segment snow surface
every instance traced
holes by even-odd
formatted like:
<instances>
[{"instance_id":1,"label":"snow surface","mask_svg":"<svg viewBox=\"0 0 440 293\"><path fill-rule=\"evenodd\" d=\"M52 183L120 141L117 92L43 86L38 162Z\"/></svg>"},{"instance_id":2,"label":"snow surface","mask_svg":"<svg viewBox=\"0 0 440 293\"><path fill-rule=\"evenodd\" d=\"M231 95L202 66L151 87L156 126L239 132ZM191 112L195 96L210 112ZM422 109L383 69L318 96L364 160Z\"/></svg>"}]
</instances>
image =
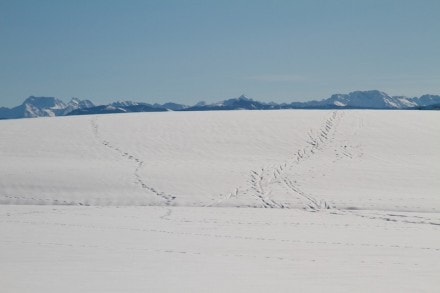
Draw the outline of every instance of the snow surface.
<instances>
[{"instance_id":1,"label":"snow surface","mask_svg":"<svg viewBox=\"0 0 440 293\"><path fill-rule=\"evenodd\" d=\"M287 110L281 111L175 112L80 116L0 121L0 288L5 292L266 292L436 292L440 286L440 123L439 113L424 111L343 111Z\"/></svg>"}]
</instances>

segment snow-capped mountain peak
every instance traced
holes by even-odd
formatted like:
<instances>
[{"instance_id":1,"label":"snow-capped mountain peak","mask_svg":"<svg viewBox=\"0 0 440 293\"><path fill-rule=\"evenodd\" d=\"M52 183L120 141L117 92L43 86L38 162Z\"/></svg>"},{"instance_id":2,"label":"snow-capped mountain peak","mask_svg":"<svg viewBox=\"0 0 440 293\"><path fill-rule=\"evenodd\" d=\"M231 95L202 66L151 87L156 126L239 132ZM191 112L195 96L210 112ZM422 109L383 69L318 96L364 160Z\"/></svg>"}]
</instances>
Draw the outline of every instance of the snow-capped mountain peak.
<instances>
[{"instance_id":1,"label":"snow-capped mountain peak","mask_svg":"<svg viewBox=\"0 0 440 293\"><path fill-rule=\"evenodd\" d=\"M96 106L89 100L81 100L77 98L73 98L67 103L53 97L38 97L32 96L26 99L22 105L12 108L0 108L0 119L5 119L31 117L41 117L71 115L100 114L113 113L146 112L169 111L198 111L221 110L258 110L281 109L436 109L440 108L440 95L426 95L410 98L402 96L391 96L382 91L374 90L367 91L354 91L347 94L334 94L330 97L326 99L303 102L297 102L277 104L273 102L269 103L257 101L242 95L237 98L233 98L210 104L204 102L200 102L193 106L188 106L170 102L163 104L150 104L141 102L125 101L119 101L106 105Z\"/></svg>"},{"instance_id":2,"label":"snow-capped mountain peak","mask_svg":"<svg viewBox=\"0 0 440 293\"><path fill-rule=\"evenodd\" d=\"M66 104L62 100L52 97L40 97L30 96L19 106L15 107L11 109L3 108L0 114L0 118L23 118L46 117L60 116L65 115L70 112L76 109L90 107L94 106L92 102L88 100L82 100L74 98Z\"/></svg>"},{"instance_id":3,"label":"snow-capped mountain peak","mask_svg":"<svg viewBox=\"0 0 440 293\"><path fill-rule=\"evenodd\" d=\"M30 96L30 97L26 99L23 103L25 105L30 105L36 108L43 109L62 109L66 107L66 104L62 101L56 98L52 97L40 97Z\"/></svg>"},{"instance_id":4,"label":"snow-capped mountain peak","mask_svg":"<svg viewBox=\"0 0 440 293\"><path fill-rule=\"evenodd\" d=\"M319 101L315 101L313 105L332 107L330 106L353 108L387 109L400 109L404 108L413 107L418 105L412 101L408 98L399 96L400 97L393 97L381 91L375 90L370 90L368 91L355 91L348 94L333 94L330 98ZM305 102L306 105L309 102Z\"/></svg>"}]
</instances>

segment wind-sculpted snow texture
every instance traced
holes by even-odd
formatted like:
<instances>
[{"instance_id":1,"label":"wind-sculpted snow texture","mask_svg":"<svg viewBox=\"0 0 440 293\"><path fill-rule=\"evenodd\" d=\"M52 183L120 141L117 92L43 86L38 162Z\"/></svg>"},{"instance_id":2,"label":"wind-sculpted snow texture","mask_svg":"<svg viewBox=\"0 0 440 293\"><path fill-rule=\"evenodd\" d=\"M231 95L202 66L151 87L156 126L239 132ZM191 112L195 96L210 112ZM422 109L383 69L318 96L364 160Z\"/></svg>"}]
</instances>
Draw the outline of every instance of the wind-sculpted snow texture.
<instances>
[{"instance_id":1,"label":"wind-sculpted snow texture","mask_svg":"<svg viewBox=\"0 0 440 293\"><path fill-rule=\"evenodd\" d=\"M279 110L274 111L194 112L174 112L65 117L0 121L0 287L9 292L201 292L396 292L436 292L440 286L440 152L440 117L435 112L350 110Z\"/></svg>"}]
</instances>

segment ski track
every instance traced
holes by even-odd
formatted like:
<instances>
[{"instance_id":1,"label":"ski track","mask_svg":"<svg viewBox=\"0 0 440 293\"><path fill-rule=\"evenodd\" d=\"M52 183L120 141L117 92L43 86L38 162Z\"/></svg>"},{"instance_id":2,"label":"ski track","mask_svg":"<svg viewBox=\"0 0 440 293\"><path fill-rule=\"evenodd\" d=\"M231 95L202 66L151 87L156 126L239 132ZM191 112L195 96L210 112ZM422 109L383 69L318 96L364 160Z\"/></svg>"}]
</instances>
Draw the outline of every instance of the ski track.
<instances>
[{"instance_id":1,"label":"ski track","mask_svg":"<svg viewBox=\"0 0 440 293\"><path fill-rule=\"evenodd\" d=\"M158 253L167 254L186 255L191 258L195 256L203 257L204 260L207 257L212 257L213 253L203 253L198 251L167 249L153 249L142 247L133 247L117 248L110 246L87 244L77 244L57 242L27 241L18 241L0 240L0 242L5 243L13 244L45 246L90 249L97 249L111 251L137 251L148 252L156 254ZM321 263L328 263L333 261L317 257L310 259L297 259L283 256L279 256L259 254L242 254L222 253L222 254L215 255L219 257L236 258L245 258L262 259L276 261L298 263L312 263L317 265ZM414 262L397 262L375 261L371 261L370 258L356 261L357 264L368 265L392 265L409 267L408 266L420 267L421 264ZM336 261L340 264L350 264L354 261L338 260ZM242 239L249 239L247 236ZM309 244L314 241L307 241ZM227 238L237 238L232 236ZM393 246L394 249L399 246ZM425 250L430 248L421 248Z\"/></svg>"},{"instance_id":2,"label":"ski track","mask_svg":"<svg viewBox=\"0 0 440 293\"><path fill-rule=\"evenodd\" d=\"M293 160L289 160L281 164L272 171L274 181L280 178L282 183L295 193L299 195L306 200L307 204L306 210L314 211L318 211L322 209L328 209L333 208L325 200L319 199L305 192L297 185L295 181L290 178L286 173L287 169L291 170L294 168L301 168L302 161L313 159L314 157L319 151L324 149L333 139L339 122L342 117L342 112L333 111L318 131L309 130L308 135L307 146L297 151L293 156Z\"/></svg>"},{"instance_id":3,"label":"ski track","mask_svg":"<svg viewBox=\"0 0 440 293\"><path fill-rule=\"evenodd\" d=\"M422 246L403 244L370 242L362 240L358 241L354 239L350 241L344 240L325 240L291 239L278 235L274 237L260 236L239 235L230 233L204 232L202 228L199 232L190 232L184 231L183 226L176 230L174 224L167 228L156 228L155 224L144 223L142 227L120 226L101 224L92 224L89 220L86 224L58 221L47 221L43 215L57 213L71 216L88 217L96 215L95 213L86 213L67 210L50 209L43 211L32 211L21 213L8 213L0 215L0 222L4 223L36 226L59 227L63 229L73 229L90 230L98 232L112 231L116 233L124 231L168 235L193 239L197 237L217 241L243 241L251 243L259 242L266 243L275 243L294 246L298 245L334 247L336 249L369 249L373 251L387 249L404 253L412 251L431 253L436 254L440 252L440 248L432 246ZM61 241L22 241L1 239L0 242L18 245L30 245L104 250L109 251L143 251L156 254L160 253L185 255L189 257L199 256L204 257L213 257L212 252L204 252L199 250L150 248L135 246L116 247L112 245L76 243ZM369 257L354 260L350 259L328 259L320 257L300 258L260 253L222 253L215 256L234 258L245 258L264 259L278 262L309 263L323 264L336 262L341 264L384 265L408 266L421 267L422 263L411 261L389 261L373 260ZM262 222L261 225L305 226L325 228L326 227L344 229L350 228L356 230L367 227L396 230L398 222L379 225L361 224L316 223L312 222L282 222L278 223L268 222ZM259 222L246 222L217 219L213 220L205 219L198 221L174 218L173 213L173 207L163 207L165 212L158 215L159 219L168 222L176 222L193 227L194 223L203 225L210 224L220 224L229 223L254 226ZM22 215L34 216L39 215L42 220L32 219L24 220ZM133 215L126 215L122 218L131 218L143 221L144 217ZM435 226L423 228L439 230ZM399 228L407 231L407 225ZM389 215L393 216L404 216L402 215ZM19 219L13 219L14 215Z\"/></svg>"},{"instance_id":4,"label":"ski track","mask_svg":"<svg viewBox=\"0 0 440 293\"><path fill-rule=\"evenodd\" d=\"M406 250L408 249L413 250L420 250L440 252L440 248L436 247L418 246L395 244L386 244L363 242L333 241L319 241L311 240L291 239L259 237L236 235L213 233L199 233L150 228L132 228L126 227L104 226L89 225L65 223L16 220L2 220L3 223L20 224L43 226L59 226L69 228L73 228L90 229L100 231L124 231L145 232L193 237L213 238L224 239L235 239L251 241L277 242L282 243L302 244L313 245L324 245L352 247L360 247L383 248Z\"/></svg>"},{"instance_id":5,"label":"ski track","mask_svg":"<svg viewBox=\"0 0 440 293\"><path fill-rule=\"evenodd\" d=\"M333 163L345 158L351 159L355 156L354 149L361 146L352 147L349 141L344 141L338 142L335 138L339 125L345 113L341 111L333 111L318 130L310 129L307 134L306 146L296 151L291 158L271 168L265 167L260 168L258 171L254 170L250 170L250 188L246 189L239 194L239 188L235 188L235 192L231 193L222 201L243 195L249 194L261 202L261 207L268 208L290 208L289 204L276 201L271 195L273 194L271 188L275 184L281 184L291 191L292 195L299 195L304 201L304 209L312 212L316 212L326 210L334 214L343 215L348 214L368 219L415 224L440 225L440 220L421 217L374 213L378 210L373 209L369 210L364 209L362 213L356 210L338 208L330 202L312 195L301 189L297 183L288 173L294 170L301 170L303 161L314 159L318 153L331 145L335 145L335 156ZM361 130L364 126L364 122L362 117L358 117L357 127ZM361 151L357 155L362 156L365 154ZM437 212L437 208L432 208L432 212ZM412 208L407 206L401 206L407 209Z\"/></svg>"},{"instance_id":6,"label":"ski track","mask_svg":"<svg viewBox=\"0 0 440 293\"><path fill-rule=\"evenodd\" d=\"M290 178L286 171L291 171L295 168L300 168L303 161L313 158L316 153L323 149L333 140L337 125L342 116L338 111L333 111L323 124L318 131L309 130L307 134L308 136L307 145L296 151L291 157L293 157L273 167L263 167L258 170L250 170L250 187L244 190L239 194L239 188L235 188L235 192L228 195L224 200L228 200L234 195L235 197L248 194L254 197L260 202L262 207L267 208L290 208L288 203L278 202L272 195L272 186L275 184L282 184L295 195L299 195L305 202L305 209L312 211L317 211L323 209L330 209L331 205L322 199L318 199L307 193L300 188L295 181Z\"/></svg>"},{"instance_id":7,"label":"ski track","mask_svg":"<svg viewBox=\"0 0 440 293\"><path fill-rule=\"evenodd\" d=\"M342 224L334 223L324 223L289 221L284 221L275 223L270 221L247 221L225 220L220 220L216 218L209 219L197 220L186 218L174 218L172 215L172 207L164 207L165 211L163 215L159 216L160 219L183 224L193 223L202 224L214 223L212 224L244 225L277 226L281 225L288 226L306 226L329 227L339 227L345 229L350 228L354 229L365 228L378 228L386 230L397 230L420 229L416 226L406 226L396 227L395 224L409 223L413 224L413 222L395 221L391 220L381 221L378 222L382 224L360 224L346 223ZM393 214L386 214L384 215L376 214L382 216L407 218L411 217L435 223L431 226L425 226L424 229L433 229L436 231L440 231L440 219L436 219L419 216L413 216ZM32 211L20 213L12 213L0 214L0 217L20 216L24 215L45 214L55 213L64 214L67 213L57 209L53 209L49 211ZM69 211L68 215L85 216L90 217L89 213ZM144 218L134 215L122 216L122 218L137 219L141 220ZM369 217L373 220L382 220L378 217ZM341 215L341 214L330 212L330 214ZM357 215L348 213L344 215L350 215L357 216ZM99 208L101 207L95 206L93 208ZM438 224L434 222L438 220Z\"/></svg>"},{"instance_id":8,"label":"ski track","mask_svg":"<svg viewBox=\"0 0 440 293\"><path fill-rule=\"evenodd\" d=\"M355 211L347 210L338 210L342 213L349 213L349 214L368 219L376 220L380 220L393 222L397 222L411 224L420 224L429 225L440 226L440 219L433 219L425 217L418 216L414 216L390 214L389 213L385 214L380 214L376 213L375 214L373 210L369 210L364 214ZM409 217L411 219L405 219Z\"/></svg>"},{"instance_id":9,"label":"ski track","mask_svg":"<svg viewBox=\"0 0 440 293\"><path fill-rule=\"evenodd\" d=\"M1 204L14 204L27 205L25 204L34 205L70 205L87 206L91 205L86 201L82 202L83 201L62 200L47 198L36 198L31 196L9 195L0 195L2 197L7 199L7 201L3 203L4 202L0 203Z\"/></svg>"},{"instance_id":10,"label":"ski track","mask_svg":"<svg viewBox=\"0 0 440 293\"><path fill-rule=\"evenodd\" d=\"M99 132L99 126L97 122L97 116L90 120L94 136L102 145L111 150L117 153L124 158L136 164L136 167L133 173L136 182L140 187L148 192L152 193L163 200L166 206L173 205L173 201L177 198L173 194L168 194L153 187L147 184L145 180L141 177L140 172L145 163L145 162L133 154L125 151L106 140L102 138Z\"/></svg>"}]
</instances>

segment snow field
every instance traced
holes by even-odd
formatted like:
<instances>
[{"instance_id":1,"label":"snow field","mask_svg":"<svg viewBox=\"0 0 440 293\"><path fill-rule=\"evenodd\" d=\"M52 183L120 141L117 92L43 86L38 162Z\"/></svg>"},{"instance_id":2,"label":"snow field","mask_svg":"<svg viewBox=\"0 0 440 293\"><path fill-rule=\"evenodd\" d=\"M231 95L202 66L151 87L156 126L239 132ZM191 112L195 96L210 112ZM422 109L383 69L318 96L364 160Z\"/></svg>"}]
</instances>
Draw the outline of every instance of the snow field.
<instances>
[{"instance_id":1,"label":"snow field","mask_svg":"<svg viewBox=\"0 0 440 293\"><path fill-rule=\"evenodd\" d=\"M436 292L440 284L440 215L440 123L438 113L422 111L343 111L288 110L280 111L186 112L147 113L12 120L0 121L0 287L7 292L200 292L268 292Z\"/></svg>"}]
</instances>

